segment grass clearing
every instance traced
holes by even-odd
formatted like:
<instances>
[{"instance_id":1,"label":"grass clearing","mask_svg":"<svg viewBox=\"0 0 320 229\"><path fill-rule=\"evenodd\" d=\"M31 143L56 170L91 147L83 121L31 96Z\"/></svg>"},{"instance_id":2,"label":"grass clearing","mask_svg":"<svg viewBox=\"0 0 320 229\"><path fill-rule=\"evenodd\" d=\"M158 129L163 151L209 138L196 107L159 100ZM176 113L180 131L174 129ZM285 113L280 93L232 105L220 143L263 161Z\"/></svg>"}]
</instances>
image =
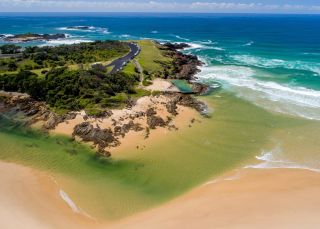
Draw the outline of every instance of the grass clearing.
<instances>
[{"instance_id":1,"label":"grass clearing","mask_svg":"<svg viewBox=\"0 0 320 229\"><path fill-rule=\"evenodd\" d=\"M164 69L163 65L160 63L162 62L170 64L172 60L173 59L164 56L161 50L157 48L156 44L151 40L142 40L137 42L141 48L141 51L139 55L138 54L137 59L144 71L146 71L150 74L156 74Z\"/></svg>"}]
</instances>

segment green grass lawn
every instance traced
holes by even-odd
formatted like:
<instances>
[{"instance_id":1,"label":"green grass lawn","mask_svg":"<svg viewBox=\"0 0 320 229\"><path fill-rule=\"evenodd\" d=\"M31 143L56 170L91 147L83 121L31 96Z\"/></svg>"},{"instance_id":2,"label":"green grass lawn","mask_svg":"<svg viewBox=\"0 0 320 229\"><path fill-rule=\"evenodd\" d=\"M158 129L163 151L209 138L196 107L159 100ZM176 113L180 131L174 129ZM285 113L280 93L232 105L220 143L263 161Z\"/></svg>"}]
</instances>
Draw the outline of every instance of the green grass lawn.
<instances>
[{"instance_id":1,"label":"green grass lawn","mask_svg":"<svg viewBox=\"0 0 320 229\"><path fill-rule=\"evenodd\" d=\"M127 74L134 75L132 74L137 74L135 70L135 66L132 62L131 60L125 67L124 66L123 72Z\"/></svg>"},{"instance_id":2,"label":"green grass lawn","mask_svg":"<svg viewBox=\"0 0 320 229\"><path fill-rule=\"evenodd\" d=\"M143 69L151 74L162 71L164 67L158 62L165 62L169 63L172 61L171 58L165 57L160 49L158 49L156 45L153 41L149 40L142 40L137 42L141 48L141 53L136 57L140 64Z\"/></svg>"}]
</instances>

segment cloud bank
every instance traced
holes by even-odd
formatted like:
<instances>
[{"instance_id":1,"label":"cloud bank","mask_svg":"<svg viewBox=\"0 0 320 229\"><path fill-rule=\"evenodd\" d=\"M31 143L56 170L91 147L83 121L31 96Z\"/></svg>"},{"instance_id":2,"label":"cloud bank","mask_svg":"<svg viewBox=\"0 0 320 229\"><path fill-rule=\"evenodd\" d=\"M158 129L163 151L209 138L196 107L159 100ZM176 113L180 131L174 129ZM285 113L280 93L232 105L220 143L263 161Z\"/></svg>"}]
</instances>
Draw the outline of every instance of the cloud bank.
<instances>
[{"instance_id":1,"label":"cloud bank","mask_svg":"<svg viewBox=\"0 0 320 229\"><path fill-rule=\"evenodd\" d=\"M275 4L253 3L220 2L193 2L189 3L153 1L145 2L123 1L113 1L115 0L108 1L94 0L90 1L84 0L0 0L0 11L3 12L77 12L199 12L232 13L316 13L320 13L320 5Z\"/></svg>"}]
</instances>

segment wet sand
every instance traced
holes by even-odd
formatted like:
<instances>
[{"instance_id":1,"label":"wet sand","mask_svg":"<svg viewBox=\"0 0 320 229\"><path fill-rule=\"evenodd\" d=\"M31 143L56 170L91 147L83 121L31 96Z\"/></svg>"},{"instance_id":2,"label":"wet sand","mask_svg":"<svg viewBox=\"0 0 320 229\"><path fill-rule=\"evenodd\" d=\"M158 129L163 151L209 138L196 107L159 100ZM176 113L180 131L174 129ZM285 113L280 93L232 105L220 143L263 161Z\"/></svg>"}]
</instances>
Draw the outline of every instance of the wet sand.
<instances>
[{"instance_id":1,"label":"wet sand","mask_svg":"<svg viewBox=\"0 0 320 229\"><path fill-rule=\"evenodd\" d=\"M73 212L69 206L63 201L59 194L59 188L52 178L46 174L24 167L15 164L0 162L0 179L1 183L0 188L0 228L11 229L23 228L28 229L34 229L79 228L88 228L87 225L95 225L95 223L87 218Z\"/></svg>"},{"instance_id":2,"label":"wet sand","mask_svg":"<svg viewBox=\"0 0 320 229\"><path fill-rule=\"evenodd\" d=\"M320 174L311 171L294 169L272 169L260 170L246 169L236 173L231 173L223 177L208 183L186 195L160 207L125 220L111 228L186 228L279 228L317 228L320 222L319 214L320 212Z\"/></svg>"},{"instance_id":3,"label":"wet sand","mask_svg":"<svg viewBox=\"0 0 320 229\"><path fill-rule=\"evenodd\" d=\"M144 228L166 229L171 228L306 228L317 228L320 222L319 216L320 208L320 174L308 170L290 169L243 169L236 172L229 173L205 184L195 189L186 195L152 210L130 217L119 222L109 223L98 223L81 215L74 213L58 194L59 189L50 177L45 174L13 164L0 162L0 171L1 183L0 190L0 205L1 228L30 228L34 229L61 228L97 228L101 229Z\"/></svg>"}]
</instances>

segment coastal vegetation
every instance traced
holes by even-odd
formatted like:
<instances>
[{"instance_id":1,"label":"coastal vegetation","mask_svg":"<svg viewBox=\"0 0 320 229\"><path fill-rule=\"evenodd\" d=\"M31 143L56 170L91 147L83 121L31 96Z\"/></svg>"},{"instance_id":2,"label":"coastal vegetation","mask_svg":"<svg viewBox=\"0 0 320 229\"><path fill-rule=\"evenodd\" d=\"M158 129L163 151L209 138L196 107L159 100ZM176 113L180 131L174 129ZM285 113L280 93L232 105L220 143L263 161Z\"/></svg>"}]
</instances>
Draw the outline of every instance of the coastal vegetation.
<instances>
[{"instance_id":1,"label":"coastal vegetation","mask_svg":"<svg viewBox=\"0 0 320 229\"><path fill-rule=\"evenodd\" d=\"M45 69L50 68L68 66L72 67L76 65L78 69L83 69L86 64L91 64L97 62L107 62L122 56L128 52L129 52L129 48L126 43L118 41L98 41L90 43L84 43L69 45L65 45L50 47L51 46L40 47L36 46L28 47L21 51L21 56L9 58L4 58L0 59L0 73L9 73L13 71ZM20 47L13 45L5 45L0 48L3 54L8 54L17 53ZM10 69L9 64L15 63L16 67L15 69Z\"/></svg>"},{"instance_id":2,"label":"coastal vegetation","mask_svg":"<svg viewBox=\"0 0 320 229\"><path fill-rule=\"evenodd\" d=\"M22 49L18 46L12 45L5 45L1 47L2 53L13 54L21 54L0 59L0 90L25 93L37 100L46 102L55 112L62 113L70 111L78 111L84 109L88 115L102 116L108 109L116 107L123 107L132 100L149 94L139 86L148 86L154 78L180 78L189 79L195 72L200 62L196 59L178 52L170 45L164 46L150 40L143 40L137 42L140 47L140 52L136 58L127 63L122 70L110 74L112 67L107 65L112 61L125 55L131 50L126 42L114 41L98 41L90 43L84 43L51 47L47 46L43 47L33 46Z\"/></svg>"},{"instance_id":3,"label":"coastal vegetation","mask_svg":"<svg viewBox=\"0 0 320 229\"><path fill-rule=\"evenodd\" d=\"M120 72L111 75L95 70L69 70L67 67L51 69L44 77L38 77L36 74L29 71L21 71L16 74L5 74L0 77L0 88L6 91L11 91L27 93L36 100L44 101L51 107L59 111L75 111L85 109L89 115L98 115L102 113L105 108L118 107L125 103L131 94L136 94L134 86L137 81L135 78L130 75Z\"/></svg>"},{"instance_id":4,"label":"coastal vegetation","mask_svg":"<svg viewBox=\"0 0 320 229\"><path fill-rule=\"evenodd\" d=\"M124 72L118 72L114 74L108 74L108 69L102 64L111 60L122 56L128 52L129 48L126 43L117 41L98 41L91 43L84 43L72 45L66 45L54 47L28 47L23 50L21 57L5 58L0 59L0 86L1 90L27 93L37 100L44 101L57 112L64 112L85 109L89 115L96 115L103 114L106 108L118 107L124 105L131 95L136 96L142 92L135 89L135 85L139 82L139 77L134 74L128 74ZM17 47L13 45L1 46L8 53L16 52ZM87 64L92 64L92 66L85 68ZM93 64L100 61L101 63Z\"/></svg>"}]
</instances>

